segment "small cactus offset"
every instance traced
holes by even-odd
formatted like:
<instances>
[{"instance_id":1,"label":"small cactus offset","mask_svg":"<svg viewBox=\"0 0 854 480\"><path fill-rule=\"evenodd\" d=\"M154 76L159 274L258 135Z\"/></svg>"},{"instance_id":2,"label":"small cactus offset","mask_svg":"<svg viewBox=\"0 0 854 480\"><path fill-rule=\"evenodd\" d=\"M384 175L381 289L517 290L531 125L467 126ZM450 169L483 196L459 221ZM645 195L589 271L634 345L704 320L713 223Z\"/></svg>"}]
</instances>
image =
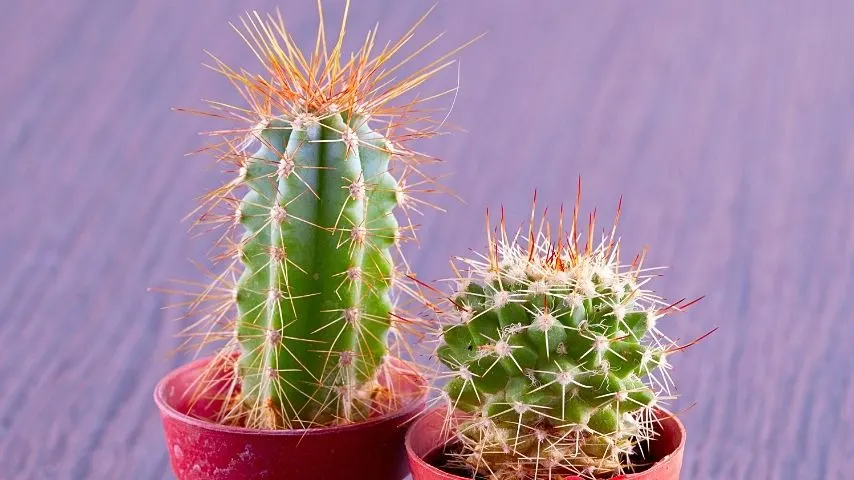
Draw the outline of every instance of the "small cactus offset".
<instances>
[{"instance_id":1,"label":"small cactus offset","mask_svg":"<svg viewBox=\"0 0 854 480\"><path fill-rule=\"evenodd\" d=\"M458 290L449 300L450 309L436 306L444 320L436 355L450 371L443 393L449 405L449 428L454 430L461 450L454 455L455 467L471 469L484 478L499 480L550 479L572 474L594 479L626 472L643 462L641 447L655 435L656 408L671 397L668 356L682 349L659 332L656 321L668 313L685 309L690 303L666 304L645 287L651 276L642 266L642 253L628 267L620 264L616 225L597 242L594 238L595 214L591 215L584 240L578 228L578 202L567 234L563 232L563 218L553 227L543 219L537 227L533 211L529 230L508 238L502 217L500 228L489 233L488 251L477 259L462 259L463 269L456 268ZM461 421L455 411L465 412Z\"/></svg>"},{"instance_id":2,"label":"small cactus offset","mask_svg":"<svg viewBox=\"0 0 854 480\"><path fill-rule=\"evenodd\" d=\"M412 235L412 222L399 223L396 213L405 215L427 202L414 198L415 192L431 190L430 178L422 174L421 165L432 160L405 147L409 140L435 135L437 126L418 110L418 96L395 108L389 102L408 93L451 63L447 54L399 80L391 76L401 65L388 61L410 41L417 26L373 56L375 32L369 32L361 49L346 58L342 53L344 22L333 48L327 49L322 9L318 37L312 56L298 51L279 16L247 15L239 32L263 65L262 75L235 70L215 58L213 69L225 75L241 94L247 105L232 106L212 101L209 115L245 122L246 127L211 133L223 140L212 147L234 178L205 197L198 224L225 229L215 261L226 266L190 305L189 315L201 317L192 327L190 337L225 341L209 371L209 381L214 383L220 370L234 371L233 381L219 389L223 422L264 429L301 428L357 422L394 402L396 395L381 379L389 367L389 336L402 336L409 324L396 310L391 294L392 286L405 290L406 273L394 261L399 243Z\"/></svg>"}]
</instances>

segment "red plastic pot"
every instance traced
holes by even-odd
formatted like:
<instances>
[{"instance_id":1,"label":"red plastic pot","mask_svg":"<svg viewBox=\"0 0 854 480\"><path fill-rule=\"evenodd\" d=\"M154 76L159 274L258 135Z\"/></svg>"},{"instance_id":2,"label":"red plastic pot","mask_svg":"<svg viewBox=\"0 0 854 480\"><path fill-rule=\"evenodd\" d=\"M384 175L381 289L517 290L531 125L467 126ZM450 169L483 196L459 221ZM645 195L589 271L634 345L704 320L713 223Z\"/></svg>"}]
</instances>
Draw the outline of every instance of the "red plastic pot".
<instances>
[{"instance_id":1,"label":"red plastic pot","mask_svg":"<svg viewBox=\"0 0 854 480\"><path fill-rule=\"evenodd\" d=\"M403 445L404 436L410 420L424 409L427 392L426 380L409 364L397 360L389 381L413 399L395 412L350 425L300 430L260 430L220 425L204 419L212 418L218 407L205 402L190 402L196 388L194 382L212 358L205 358L183 366L171 372L159 382L153 395L160 410L172 469L179 480L317 479L380 480L400 480L408 474Z\"/></svg>"},{"instance_id":2,"label":"red plastic pot","mask_svg":"<svg viewBox=\"0 0 854 480\"><path fill-rule=\"evenodd\" d=\"M427 412L419 419L413 423L404 440L413 480L471 480L470 477L462 477L445 472L431 465L423 459L443 446L451 434L442 431L446 411L445 407L438 407ZM675 417L662 410L658 429L659 436L650 443L650 453L656 461L653 466L642 472L612 477L612 480L679 480L686 435L684 425ZM562 480L581 480L578 476L565 476Z\"/></svg>"}]
</instances>

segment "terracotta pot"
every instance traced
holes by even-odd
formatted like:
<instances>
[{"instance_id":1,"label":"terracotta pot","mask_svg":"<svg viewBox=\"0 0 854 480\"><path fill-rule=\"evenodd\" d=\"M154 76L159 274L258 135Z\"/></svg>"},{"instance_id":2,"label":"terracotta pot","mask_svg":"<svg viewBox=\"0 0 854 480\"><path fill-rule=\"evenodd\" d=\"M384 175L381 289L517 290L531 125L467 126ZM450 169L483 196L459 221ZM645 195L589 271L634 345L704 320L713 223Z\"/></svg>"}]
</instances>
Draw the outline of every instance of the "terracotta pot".
<instances>
[{"instance_id":1,"label":"terracotta pot","mask_svg":"<svg viewBox=\"0 0 854 480\"><path fill-rule=\"evenodd\" d=\"M183 366L171 372L158 383L154 393L155 401L160 409L172 469L179 480L315 479L400 480L408 474L403 445L404 436L410 420L424 408L427 392L426 381L410 364L397 360L389 382L413 398L404 407L394 412L351 425L299 430L261 430L219 425L206 420L213 417L219 407L208 402L190 402L196 388L194 382L212 358L205 358Z\"/></svg>"},{"instance_id":2,"label":"terracotta pot","mask_svg":"<svg viewBox=\"0 0 854 480\"><path fill-rule=\"evenodd\" d=\"M438 407L427 412L423 416L413 423L404 440L413 480L471 480L471 477L462 477L445 472L427 462L423 459L440 448L450 438L447 432L443 435L442 428L446 411L445 407ZM612 480L679 480L686 435L684 425L675 417L661 410L658 432L659 436L650 443L650 453L657 463L643 472L612 477ZM578 476L564 476L561 480L581 480Z\"/></svg>"}]
</instances>

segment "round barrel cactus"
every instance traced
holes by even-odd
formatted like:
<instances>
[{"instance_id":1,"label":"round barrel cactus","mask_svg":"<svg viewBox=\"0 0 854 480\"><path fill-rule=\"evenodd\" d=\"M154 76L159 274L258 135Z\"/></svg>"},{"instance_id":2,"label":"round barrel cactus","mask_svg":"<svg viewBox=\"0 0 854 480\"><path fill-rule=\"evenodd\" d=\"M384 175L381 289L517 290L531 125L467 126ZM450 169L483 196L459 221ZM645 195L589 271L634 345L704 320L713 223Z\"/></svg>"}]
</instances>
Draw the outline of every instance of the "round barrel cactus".
<instances>
[{"instance_id":1,"label":"round barrel cactus","mask_svg":"<svg viewBox=\"0 0 854 480\"><path fill-rule=\"evenodd\" d=\"M645 287L652 276L642 265L643 255L638 255L630 265L621 265L615 228L598 240L594 238L595 214L590 216L587 235L580 235L577 203L568 232L564 233L562 215L558 224L536 223L533 214L529 230L508 238L502 217L500 228L490 232L487 252L474 258L461 259L456 293L449 299L450 308L440 308L443 326L436 356L450 371L443 391L449 406L449 420L459 443L454 459L457 467L474 470L485 478L500 480L559 478L552 475L573 474L591 478L626 472L644 462L642 445L654 437L656 419L663 401L671 398L668 356L681 349L660 333L656 325L663 315L686 308L690 303L667 304Z\"/></svg>"}]
</instances>

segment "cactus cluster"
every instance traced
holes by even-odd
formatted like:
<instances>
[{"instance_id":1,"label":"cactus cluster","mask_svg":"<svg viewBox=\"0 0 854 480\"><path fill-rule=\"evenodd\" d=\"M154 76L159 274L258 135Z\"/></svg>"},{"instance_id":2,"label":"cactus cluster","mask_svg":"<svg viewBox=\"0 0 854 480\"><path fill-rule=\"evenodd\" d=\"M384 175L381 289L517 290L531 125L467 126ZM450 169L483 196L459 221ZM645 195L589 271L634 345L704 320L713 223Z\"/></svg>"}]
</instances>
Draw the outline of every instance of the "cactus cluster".
<instances>
[{"instance_id":1,"label":"cactus cluster","mask_svg":"<svg viewBox=\"0 0 854 480\"><path fill-rule=\"evenodd\" d=\"M397 396L380 380L385 369L394 367L388 360L390 337L403 336L409 324L396 312L391 287L406 290L405 273L392 259L399 258L397 246L412 234L412 224L397 217L426 203L413 195L430 189L430 178L420 172L423 164L431 159L408 148L407 141L436 134L436 125L418 109L418 97L395 107L389 102L409 93L451 62L448 54L399 79L394 78L399 67L434 42L419 46L399 64L389 61L411 41L418 23L400 39L373 55L375 32L369 32L361 49L349 56L342 55L344 23L332 48L327 48L322 9L317 44L312 55L302 54L285 29L281 16L246 15L238 31L264 66L261 74L234 70L215 58L213 69L223 74L239 91L246 103L237 107L213 101L208 115L245 122L243 127L212 132L220 140L210 147L233 177L204 198L198 224L224 230L214 261L226 267L213 275L214 280L189 306L189 315L201 317L190 329L190 337L224 341L206 379L216 383L223 368L233 372L233 381L217 390L223 405L220 421L260 429L303 428L360 421L393 403Z\"/></svg>"},{"instance_id":2,"label":"cactus cluster","mask_svg":"<svg viewBox=\"0 0 854 480\"><path fill-rule=\"evenodd\" d=\"M650 276L642 266L643 253L629 265L619 263L619 240L615 235L616 222L608 234L595 241L595 213L591 215L583 246L578 228L578 202L567 234L563 232L563 217L553 231L545 219L536 227L533 213L529 229L508 239L502 213L501 227L489 232L488 252L478 258L460 259L463 268L457 268L457 292L447 300L450 307L438 307L444 320L436 356L450 371L443 391L449 406L449 428L455 430L460 449L455 456L456 466L495 480L549 479L556 475L576 474L591 479L626 472L643 459L641 446L655 436L656 408L671 396L667 356L681 349L659 332L656 322L669 312L682 310L688 303L667 304L645 288Z\"/></svg>"}]
</instances>

